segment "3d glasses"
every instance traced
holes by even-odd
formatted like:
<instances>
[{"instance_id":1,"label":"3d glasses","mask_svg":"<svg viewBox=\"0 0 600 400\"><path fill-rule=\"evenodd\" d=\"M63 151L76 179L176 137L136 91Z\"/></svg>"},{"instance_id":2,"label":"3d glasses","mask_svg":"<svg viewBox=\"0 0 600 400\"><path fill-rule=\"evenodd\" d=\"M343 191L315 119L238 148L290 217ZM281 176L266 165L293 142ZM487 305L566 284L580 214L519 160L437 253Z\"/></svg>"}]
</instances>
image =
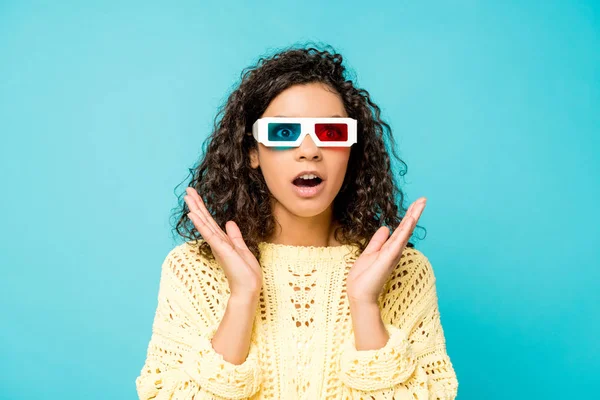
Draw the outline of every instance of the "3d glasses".
<instances>
[{"instance_id":1,"label":"3d glasses","mask_svg":"<svg viewBox=\"0 0 600 400\"><path fill-rule=\"evenodd\" d=\"M357 120L350 118L295 118L273 117L266 117L257 120L253 125L252 132L255 139L266 146L271 147L298 147L302 142L306 134L310 135L317 146L322 147L348 147L357 142Z\"/></svg>"}]
</instances>

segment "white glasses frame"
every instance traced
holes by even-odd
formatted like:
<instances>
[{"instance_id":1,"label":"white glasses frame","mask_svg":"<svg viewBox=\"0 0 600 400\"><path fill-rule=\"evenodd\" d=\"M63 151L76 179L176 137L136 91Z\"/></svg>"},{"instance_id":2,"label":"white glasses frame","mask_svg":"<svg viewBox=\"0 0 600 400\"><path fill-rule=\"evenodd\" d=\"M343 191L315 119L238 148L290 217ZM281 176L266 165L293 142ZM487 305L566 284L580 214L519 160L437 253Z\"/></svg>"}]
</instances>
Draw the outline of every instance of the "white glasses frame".
<instances>
[{"instance_id":1,"label":"white glasses frame","mask_svg":"<svg viewBox=\"0 0 600 400\"><path fill-rule=\"evenodd\" d=\"M257 141L269 147L299 147L307 134L309 134L315 143L320 147L349 147L353 144L357 143L357 120L350 118L337 117L329 118L319 118L299 117L295 118L279 117L266 117L256 120L252 127L252 134ZM348 138L347 142L324 142L319 139L314 131L314 127L316 123L346 123L348 127ZM294 142L272 141L268 139L268 123L297 123L301 124L301 132L298 138Z\"/></svg>"}]
</instances>

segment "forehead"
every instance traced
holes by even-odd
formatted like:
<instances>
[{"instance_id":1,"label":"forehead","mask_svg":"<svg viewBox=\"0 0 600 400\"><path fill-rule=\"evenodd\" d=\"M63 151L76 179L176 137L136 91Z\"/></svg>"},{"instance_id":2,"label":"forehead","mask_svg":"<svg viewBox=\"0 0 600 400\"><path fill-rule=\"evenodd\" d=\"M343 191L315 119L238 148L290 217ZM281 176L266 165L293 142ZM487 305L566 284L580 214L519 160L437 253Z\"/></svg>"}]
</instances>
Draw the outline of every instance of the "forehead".
<instances>
[{"instance_id":1,"label":"forehead","mask_svg":"<svg viewBox=\"0 0 600 400\"><path fill-rule=\"evenodd\" d=\"M334 116L341 117L348 117L340 96L334 90L323 84L317 83L302 85L295 85L283 91L273 99L261 117L330 117Z\"/></svg>"}]
</instances>

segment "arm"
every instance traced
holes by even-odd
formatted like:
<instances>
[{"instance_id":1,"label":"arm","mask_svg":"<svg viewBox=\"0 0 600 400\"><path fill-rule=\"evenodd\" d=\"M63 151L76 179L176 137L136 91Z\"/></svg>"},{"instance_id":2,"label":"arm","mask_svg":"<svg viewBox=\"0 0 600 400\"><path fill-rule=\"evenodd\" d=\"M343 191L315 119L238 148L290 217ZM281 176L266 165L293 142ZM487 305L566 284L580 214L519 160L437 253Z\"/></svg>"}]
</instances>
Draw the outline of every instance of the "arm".
<instances>
[{"instance_id":1,"label":"arm","mask_svg":"<svg viewBox=\"0 0 600 400\"><path fill-rule=\"evenodd\" d=\"M236 298L229 298L222 319L216 299L222 300L221 290L212 282L215 272L205 263L192 266L181 249L176 248L169 253L162 266L158 302L145 362L140 374L135 380L137 392L140 399L168 398L173 400L192 399L247 399L259 390L261 377L257 361L257 344L250 340L255 309L253 301L243 302ZM241 340L235 347L228 348L224 345L227 340ZM195 281L200 282L195 287L191 284Z\"/></svg>"},{"instance_id":2,"label":"arm","mask_svg":"<svg viewBox=\"0 0 600 400\"><path fill-rule=\"evenodd\" d=\"M387 284L376 311L371 305L350 304L354 335L343 346L340 361L340 378L343 382L344 398L357 399L361 398L386 399L409 399L413 400L428 399L453 400L457 395L458 382L450 359L446 351L445 340L441 324L433 270L427 258L417 250L407 249Z\"/></svg>"},{"instance_id":3,"label":"arm","mask_svg":"<svg viewBox=\"0 0 600 400\"><path fill-rule=\"evenodd\" d=\"M251 336L253 325L253 320L255 311L258 305L258 297L253 299L237 298L231 296L228 301L227 306L222 320L212 340L212 346L216 352L222 355L224 360L235 365L241 365L247 358L251 341Z\"/></svg>"},{"instance_id":4,"label":"arm","mask_svg":"<svg viewBox=\"0 0 600 400\"><path fill-rule=\"evenodd\" d=\"M389 335L381 316L381 311L378 304L365 304L350 301L350 309L352 321L355 343L355 347L357 351L372 350L376 350L384 347L389 340Z\"/></svg>"}]
</instances>

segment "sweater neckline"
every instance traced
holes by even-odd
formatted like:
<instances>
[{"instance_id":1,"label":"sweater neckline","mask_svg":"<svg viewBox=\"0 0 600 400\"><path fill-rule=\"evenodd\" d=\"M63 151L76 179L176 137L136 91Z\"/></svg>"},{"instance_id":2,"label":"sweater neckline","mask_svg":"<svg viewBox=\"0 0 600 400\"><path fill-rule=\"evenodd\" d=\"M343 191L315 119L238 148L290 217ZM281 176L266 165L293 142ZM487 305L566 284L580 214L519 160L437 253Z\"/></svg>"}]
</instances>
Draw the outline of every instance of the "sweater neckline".
<instances>
[{"instance_id":1,"label":"sweater neckline","mask_svg":"<svg viewBox=\"0 0 600 400\"><path fill-rule=\"evenodd\" d=\"M352 256L355 246L350 244L345 244L338 246L311 246L289 245L273 243L262 241L258 243L259 249L264 256L275 259L301 260L310 261L327 259L336 260L340 260L344 259L348 256Z\"/></svg>"}]
</instances>

